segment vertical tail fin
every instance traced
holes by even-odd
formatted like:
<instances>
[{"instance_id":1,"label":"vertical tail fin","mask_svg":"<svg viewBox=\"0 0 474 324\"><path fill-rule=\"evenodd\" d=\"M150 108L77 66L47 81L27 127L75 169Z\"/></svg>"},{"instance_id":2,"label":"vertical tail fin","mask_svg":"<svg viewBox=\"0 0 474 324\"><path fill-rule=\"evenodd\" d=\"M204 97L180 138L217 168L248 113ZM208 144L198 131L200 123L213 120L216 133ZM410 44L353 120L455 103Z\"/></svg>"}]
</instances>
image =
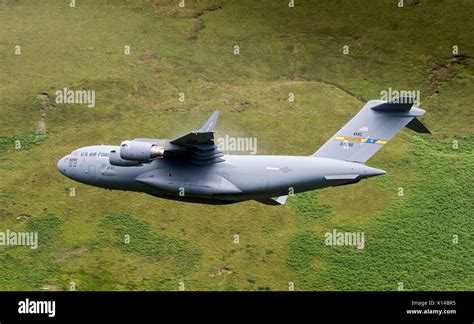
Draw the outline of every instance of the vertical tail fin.
<instances>
[{"instance_id":1,"label":"vertical tail fin","mask_svg":"<svg viewBox=\"0 0 474 324\"><path fill-rule=\"evenodd\" d=\"M422 116L426 111L413 106L414 100L409 97L402 97L392 101L371 100L364 106L360 112L320 148L311 156L358 162L364 163L400 131L405 126L415 131L422 133L429 133L428 129L416 118Z\"/></svg>"}]
</instances>

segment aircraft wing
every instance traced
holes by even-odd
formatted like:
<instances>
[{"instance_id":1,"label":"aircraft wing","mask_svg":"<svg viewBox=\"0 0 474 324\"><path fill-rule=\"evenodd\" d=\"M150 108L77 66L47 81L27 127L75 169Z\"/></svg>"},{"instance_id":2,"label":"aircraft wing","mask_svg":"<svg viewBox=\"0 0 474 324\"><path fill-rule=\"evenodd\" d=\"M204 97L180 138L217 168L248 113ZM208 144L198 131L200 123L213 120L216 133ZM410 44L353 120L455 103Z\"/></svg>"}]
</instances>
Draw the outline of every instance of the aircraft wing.
<instances>
[{"instance_id":1,"label":"aircraft wing","mask_svg":"<svg viewBox=\"0 0 474 324\"><path fill-rule=\"evenodd\" d=\"M223 157L224 155L214 143L214 132L219 114L218 112L214 112L208 120L199 130L192 132L170 141L171 146L166 151L166 157L182 160L197 165L207 165L224 161Z\"/></svg>"}]
</instances>

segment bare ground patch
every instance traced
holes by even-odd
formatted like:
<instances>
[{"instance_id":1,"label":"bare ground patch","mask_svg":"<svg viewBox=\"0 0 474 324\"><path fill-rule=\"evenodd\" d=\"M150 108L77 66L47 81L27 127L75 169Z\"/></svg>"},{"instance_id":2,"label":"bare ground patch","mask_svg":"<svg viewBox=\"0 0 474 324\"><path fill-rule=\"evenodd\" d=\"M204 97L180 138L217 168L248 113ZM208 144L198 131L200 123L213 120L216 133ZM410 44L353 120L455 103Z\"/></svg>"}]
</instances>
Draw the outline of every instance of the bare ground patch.
<instances>
[{"instance_id":1,"label":"bare ground patch","mask_svg":"<svg viewBox=\"0 0 474 324\"><path fill-rule=\"evenodd\" d=\"M168 16L170 17L189 18L197 18L208 12L214 11L222 8L221 6L214 3L198 2L194 2L186 1L184 6L181 8L178 1L169 2L165 2L161 0L148 0L148 2L157 14Z\"/></svg>"},{"instance_id":2,"label":"bare ground patch","mask_svg":"<svg viewBox=\"0 0 474 324\"><path fill-rule=\"evenodd\" d=\"M51 103L49 94L46 92L42 92L37 95L37 97L40 102L40 109L39 107L40 114L40 118L38 122L36 133L38 135L45 135L46 133L46 115L47 109L53 108L55 105Z\"/></svg>"},{"instance_id":3,"label":"bare ground patch","mask_svg":"<svg viewBox=\"0 0 474 324\"><path fill-rule=\"evenodd\" d=\"M90 250L85 246L79 246L81 247L74 248L67 251L63 254L58 256L56 259L56 261L61 262L63 262L74 256L79 255Z\"/></svg>"},{"instance_id":4,"label":"bare ground patch","mask_svg":"<svg viewBox=\"0 0 474 324\"><path fill-rule=\"evenodd\" d=\"M210 276L212 277L225 275L232 274L234 270L228 267L220 267Z\"/></svg>"},{"instance_id":5,"label":"bare ground patch","mask_svg":"<svg viewBox=\"0 0 474 324\"><path fill-rule=\"evenodd\" d=\"M156 53L152 52L149 51L135 57L135 62L139 65L147 64L148 65L153 65L157 63L158 57Z\"/></svg>"},{"instance_id":6,"label":"bare ground patch","mask_svg":"<svg viewBox=\"0 0 474 324\"><path fill-rule=\"evenodd\" d=\"M133 92L133 94L137 96L142 97L146 94L146 86L142 84L136 84L132 86Z\"/></svg>"},{"instance_id":7,"label":"bare ground patch","mask_svg":"<svg viewBox=\"0 0 474 324\"><path fill-rule=\"evenodd\" d=\"M188 35L188 40L193 40L197 39L197 36L200 30L201 31L204 27L204 23L201 19L197 19L191 30L191 32L189 36Z\"/></svg>"},{"instance_id":8,"label":"bare ground patch","mask_svg":"<svg viewBox=\"0 0 474 324\"><path fill-rule=\"evenodd\" d=\"M19 215L16 219L21 221L25 221L29 219L31 216L31 215L23 213Z\"/></svg>"},{"instance_id":9,"label":"bare ground patch","mask_svg":"<svg viewBox=\"0 0 474 324\"><path fill-rule=\"evenodd\" d=\"M49 285L45 285L41 287L41 291L57 291L60 289L55 285L47 284Z\"/></svg>"},{"instance_id":10,"label":"bare ground patch","mask_svg":"<svg viewBox=\"0 0 474 324\"><path fill-rule=\"evenodd\" d=\"M437 61L432 58L428 58L427 63L429 68L430 78L430 94L437 94L439 91L439 87L443 82L447 82L452 80L458 75L459 71L463 66L467 66L471 61L471 57L464 55L457 55L449 59L442 61Z\"/></svg>"},{"instance_id":11,"label":"bare ground patch","mask_svg":"<svg viewBox=\"0 0 474 324\"><path fill-rule=\"evenodd\" d=\"M244 111L251 107L253 107L252 106L251 102L245 100L243 101L236 99L224 99L223 101L225 105L232 106L231 111L239 113Z\"/></svg>"}]
</instances>

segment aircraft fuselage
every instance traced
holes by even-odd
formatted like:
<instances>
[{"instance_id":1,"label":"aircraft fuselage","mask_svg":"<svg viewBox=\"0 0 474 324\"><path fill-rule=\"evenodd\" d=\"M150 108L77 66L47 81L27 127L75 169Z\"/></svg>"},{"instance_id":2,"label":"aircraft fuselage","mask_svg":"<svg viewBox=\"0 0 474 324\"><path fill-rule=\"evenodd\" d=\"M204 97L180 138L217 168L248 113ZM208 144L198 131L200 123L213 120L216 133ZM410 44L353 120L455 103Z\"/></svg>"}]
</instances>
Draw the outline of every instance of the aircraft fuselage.
<instances>
[{"instance_id":1,"label":"aircraft fuselage","mask_svg":"<svg viewBox=\"0 0 474 324\"><path fill-rule=\"evenodd\" d=\"M144 192L154 196L175 200L212 204L224 204L255 199L255 200L278 196L282 196L332 186L354 183L369 177L384 174L383 170L373 168L361 163L307 156L289 156L225 155L225 161L205 166L193 165L182 161L163 158L159 158L133 166L114 166L109 163L109 153L113 150L119 150L118 146L101 145L80 148L59 160L57 165L60 172L69 178L88 185L109 189Z\"/></svg>"}]
</instances>

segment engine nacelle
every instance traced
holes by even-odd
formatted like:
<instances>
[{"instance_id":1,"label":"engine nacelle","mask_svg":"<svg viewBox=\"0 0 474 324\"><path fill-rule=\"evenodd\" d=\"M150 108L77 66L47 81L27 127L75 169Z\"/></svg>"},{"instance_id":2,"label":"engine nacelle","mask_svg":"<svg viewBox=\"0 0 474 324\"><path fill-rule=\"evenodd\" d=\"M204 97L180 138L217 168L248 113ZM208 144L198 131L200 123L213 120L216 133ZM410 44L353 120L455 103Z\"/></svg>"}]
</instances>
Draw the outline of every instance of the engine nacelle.
<instances>
[{"instance_id":1,"label":"engine nacelle","mask_svg":"<svg viewBox=\"0 0 474 324\"><path fill-rule=\"evenodd\" d=\"M125 160L120 157L120 153L115 150L113 150L110 152L109 159L109 163L114 166L125 166L123 167L130 166L134 166L139 164L139 161Z\"/></svg>"},{"instance_id":2,"label":"engine nacelle","mask_svg":"<svg viewBox=\"0 0 474 324\"><path fill-rule=\"evenodd\" d=\"M146 141L142 141L135 140L131 141L122 141L120 148L120 156L122 159L136 161L146 161L158 157L163 157L165 149L164 147L152 142Z\"/></svg>"}]
</instances>

